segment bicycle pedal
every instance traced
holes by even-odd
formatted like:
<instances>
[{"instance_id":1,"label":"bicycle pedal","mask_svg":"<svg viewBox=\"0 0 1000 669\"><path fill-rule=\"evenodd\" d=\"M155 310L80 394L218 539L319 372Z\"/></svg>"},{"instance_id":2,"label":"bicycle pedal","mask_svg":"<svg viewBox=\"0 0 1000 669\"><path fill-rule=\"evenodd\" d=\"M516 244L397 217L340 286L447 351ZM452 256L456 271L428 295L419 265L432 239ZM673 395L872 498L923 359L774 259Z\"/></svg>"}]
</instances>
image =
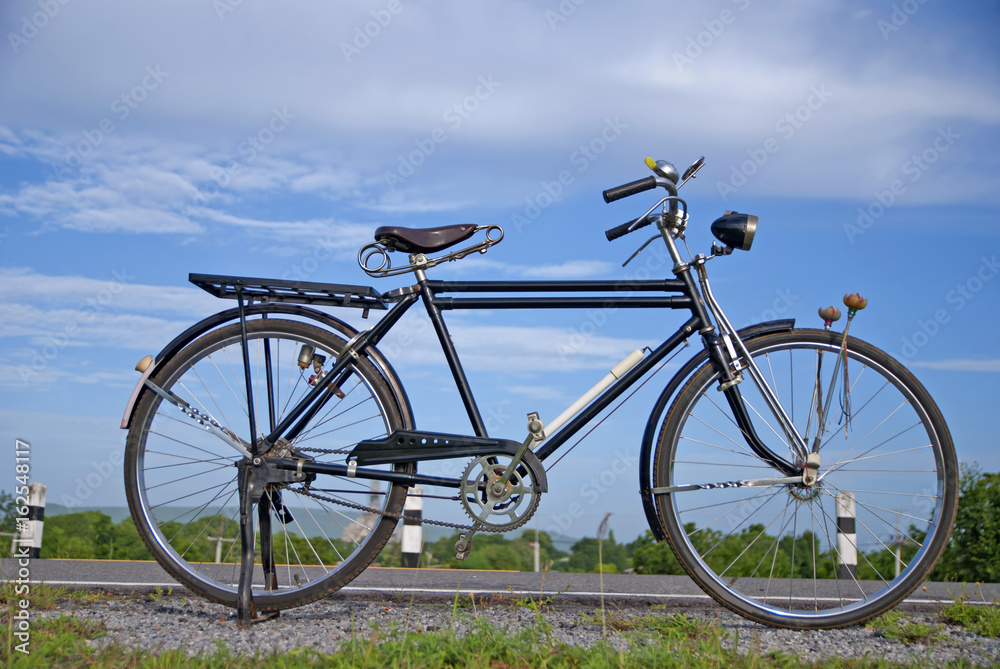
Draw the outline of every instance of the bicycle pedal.
<instances>
[{"instance_id":1,"label":"bicycle pedal","mask_svg":"<svg viewBox=\"0 0 1000 669\"><path fill-rule=\"evenodd\" d=\"M471 539L466 542L465 540L466 534L461 534L459 541L455 543L456 555L456 559L461 560L466 560L470 554L473 544Z\"/></svg>"}]
</instances>

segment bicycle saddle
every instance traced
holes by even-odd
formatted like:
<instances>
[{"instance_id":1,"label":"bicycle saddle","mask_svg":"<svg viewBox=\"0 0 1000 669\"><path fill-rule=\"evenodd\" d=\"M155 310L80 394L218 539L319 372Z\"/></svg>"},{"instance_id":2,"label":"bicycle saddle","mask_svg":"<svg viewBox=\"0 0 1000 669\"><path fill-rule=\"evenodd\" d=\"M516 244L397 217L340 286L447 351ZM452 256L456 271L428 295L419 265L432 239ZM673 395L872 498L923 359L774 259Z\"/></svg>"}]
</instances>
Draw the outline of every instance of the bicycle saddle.
<instances>
[{"instance_id":1,"label":"bicycle saddle","mask_svg":"<svg viewBox=\"0 0 1000 669\"><path fill-rule=\"evenodd\" d=\"M431 253L443 250L471 237L478 228L473 224L457 224L433 228L409 228L398 226L383 226L376 229L375 234L375 240L385 246L390 251L403 251L411 253Z\"/></svg>"}]
</instances>

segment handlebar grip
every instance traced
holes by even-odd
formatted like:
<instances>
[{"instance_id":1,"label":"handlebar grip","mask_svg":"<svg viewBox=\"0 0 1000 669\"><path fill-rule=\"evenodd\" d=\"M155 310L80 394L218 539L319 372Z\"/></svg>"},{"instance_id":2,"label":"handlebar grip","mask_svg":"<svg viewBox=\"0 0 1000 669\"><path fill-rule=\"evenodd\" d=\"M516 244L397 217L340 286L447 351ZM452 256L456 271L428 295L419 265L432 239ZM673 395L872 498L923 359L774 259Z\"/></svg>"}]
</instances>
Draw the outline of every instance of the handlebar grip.
<instances>
[{"instance_id":1,"label":"handlebar grip","mask_svg":"<svg viewBox=\"0 0 1000 669\"><path fill-rule=\"evenodd\" d=\"M626 235L630 232L629 227L641 219L634 219L606 231L606 236L609 242ZM632 231L637 230L650 224L651 221L647 219L640 222Z\"/></svg>"},{"instance_id":2,"label":"handlebar grip","mask_svg":"<svg viewBox=\"0 0 1000 669\"><path fill-rule=\"evenodd\" d=\"M650 176L624 185L608 189L603 192L603 196L606 203L610 203L616 200L620 199L648 190L655 188L657 184L655 177Z\"/></svg>"}]
</instances>

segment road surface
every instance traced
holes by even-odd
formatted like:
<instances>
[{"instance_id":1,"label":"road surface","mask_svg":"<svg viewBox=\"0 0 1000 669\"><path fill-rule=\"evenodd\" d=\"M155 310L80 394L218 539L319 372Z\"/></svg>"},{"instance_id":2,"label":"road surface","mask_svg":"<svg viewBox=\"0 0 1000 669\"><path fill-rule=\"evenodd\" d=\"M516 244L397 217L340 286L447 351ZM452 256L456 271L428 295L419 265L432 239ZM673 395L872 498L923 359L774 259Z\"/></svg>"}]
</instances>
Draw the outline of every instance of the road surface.
<instances>
[{"instance_id":1,"label":"road surface","mask_svg":"<svg viewBox=\"0 0 1000 669\"><path fill-rule=\"evenodd\" d=\"M572 598L582 603L599 601L602 591L599 574L457 570L384 568L372 567L332 597L339 598L364 597L387 597L426 600L452 600L457 596L547 596ZM59 586L88 587L121 590L178 587L178 583L153 561L75 560L36 560L29 561L30 581ZM616 575L604 575L603 592L606 601L657 604L671 603L679 608L708 608L715 605L687 576ZM950 603L963 592L960 584L927 582L907 599L904 606L912 608L935 608ZM1000 600L1000 584L970 584L965 593L971 602L994 602ZM4 558L0 563L3 580L17 579L19 570L16 559ZM819 597L838 598L838 582L819 581Z\"/></svg>"}]
</instances>

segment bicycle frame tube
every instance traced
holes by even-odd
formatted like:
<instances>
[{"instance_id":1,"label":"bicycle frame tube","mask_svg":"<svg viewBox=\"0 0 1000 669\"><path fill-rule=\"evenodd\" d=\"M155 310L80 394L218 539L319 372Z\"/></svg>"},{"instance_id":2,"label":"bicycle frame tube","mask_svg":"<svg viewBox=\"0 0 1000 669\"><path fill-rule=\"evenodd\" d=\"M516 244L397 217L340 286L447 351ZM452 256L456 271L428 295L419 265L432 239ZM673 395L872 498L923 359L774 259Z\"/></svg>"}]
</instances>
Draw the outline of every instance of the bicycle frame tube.
<instances>
[{"instance_id":1,"label":"bicycle frame tube","mask_svg":"<svg viewBox=\"0 0 1000 669\"><path fill-rule=\"evenodd\" d=\"M693 334L702 333L709 358L723 375L730 374L728 363L687 265L675 268L676 279L632 281L429 281L421 270L415 272L418 283L410 288L379 322L357 339L346 353L340 356L328 374L335 376L346 372L351 360L382 339L414 302L422 297L476 436L489 437L482 417L442 314L445 310L476 309L628 308L682 309L690 312L690 318L675 332L549 438L534 454L543 462L575 434ZM310 419L334 394L321 384L309 392L266 439L273 444L282 435L291 441L303 430ZM771 452L758 437L746 412L734 411L734 415L752 449L783 473L798 471L795 466ZM498 294L490 297L442 297L442 293ZM731 404L738 400L738 390L735 386L726 392ZM569 297L565 293L585 293L602 293L591 296ZM366 477L379 478L387 473L373 470ZM517 293L552 293L542 297ZM442 485L447 479L437 479L434 484ZM675 295L648 295L657 292Z\"/></svg>"}]
</instances>

